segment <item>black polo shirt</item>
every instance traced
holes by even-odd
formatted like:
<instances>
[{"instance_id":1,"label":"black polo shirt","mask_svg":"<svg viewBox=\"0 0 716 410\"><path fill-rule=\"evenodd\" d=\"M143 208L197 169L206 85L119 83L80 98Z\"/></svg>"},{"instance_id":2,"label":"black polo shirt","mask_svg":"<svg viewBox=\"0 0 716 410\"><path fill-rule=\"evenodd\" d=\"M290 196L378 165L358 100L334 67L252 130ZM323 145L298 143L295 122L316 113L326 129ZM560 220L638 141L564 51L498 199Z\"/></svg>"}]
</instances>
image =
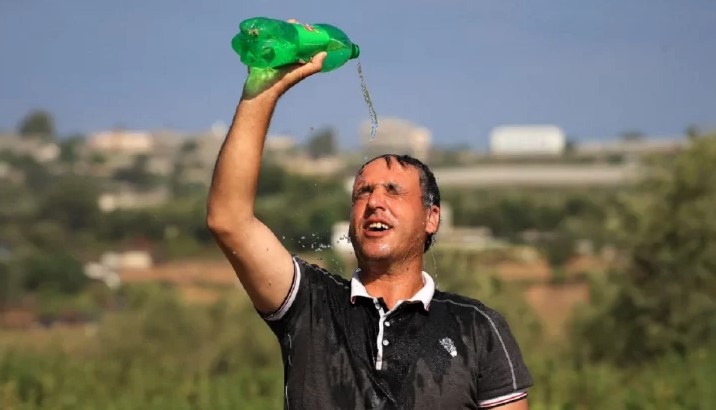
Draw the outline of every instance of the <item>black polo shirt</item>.
<instances>
[{"instance_id":1,"label":"black polo shirt","mask_svg":"<svg viewBox=\"0 0 716 410\"><path fill-rule=\"evenodd\" d=\"M520 350L504 318L498 313L476 300L454 294L437 291L430 276L423 272L424 287L410 300L400 302L389 312L382 299L371 298L355 274L350 282L298 258L294 258L295 272L292 286L282 306L275 313L263 317L280 341L285 373L285 409L466 409L489 408L524 399L533 380L522 359Z\"/></svg>"}]
</instances>

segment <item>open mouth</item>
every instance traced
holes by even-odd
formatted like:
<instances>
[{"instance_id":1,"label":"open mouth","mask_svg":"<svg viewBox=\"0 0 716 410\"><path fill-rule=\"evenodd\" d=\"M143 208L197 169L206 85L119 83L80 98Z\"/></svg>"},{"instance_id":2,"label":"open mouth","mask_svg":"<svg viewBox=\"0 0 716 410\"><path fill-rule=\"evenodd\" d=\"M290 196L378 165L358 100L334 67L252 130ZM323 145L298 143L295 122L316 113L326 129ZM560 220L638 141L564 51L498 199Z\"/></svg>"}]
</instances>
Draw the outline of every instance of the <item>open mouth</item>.
<instances>
[{"instance_id":1,"label":"open mouth","mask_svg":"<svg viewBox=\"0 0 716 410\"><path fill-rule=\"evenodd\" d=\"M371 222L366 225L365 228L367 231L372 232L378 233L387 231L391 229L391 226L383 222Z\"/></svg>"}]
</instances>

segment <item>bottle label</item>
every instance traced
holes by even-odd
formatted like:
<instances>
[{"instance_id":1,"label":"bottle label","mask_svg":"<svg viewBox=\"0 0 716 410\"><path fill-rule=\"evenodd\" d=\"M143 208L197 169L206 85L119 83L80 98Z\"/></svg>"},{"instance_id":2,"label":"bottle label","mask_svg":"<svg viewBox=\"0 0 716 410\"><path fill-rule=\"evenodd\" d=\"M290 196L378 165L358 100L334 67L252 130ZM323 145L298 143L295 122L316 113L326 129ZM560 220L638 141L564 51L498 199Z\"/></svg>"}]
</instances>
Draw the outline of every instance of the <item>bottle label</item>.
<instances>
[{"instance_id":1,"label":"bottle label","mask_svg":"<svg viewBox=\"0 0 716 410\"><path fill-rule=\"evenodd\" d=\"M303 24L304 29L310 32L318 32L318 29L308 24Z\"/></svg>"}]
</instances>

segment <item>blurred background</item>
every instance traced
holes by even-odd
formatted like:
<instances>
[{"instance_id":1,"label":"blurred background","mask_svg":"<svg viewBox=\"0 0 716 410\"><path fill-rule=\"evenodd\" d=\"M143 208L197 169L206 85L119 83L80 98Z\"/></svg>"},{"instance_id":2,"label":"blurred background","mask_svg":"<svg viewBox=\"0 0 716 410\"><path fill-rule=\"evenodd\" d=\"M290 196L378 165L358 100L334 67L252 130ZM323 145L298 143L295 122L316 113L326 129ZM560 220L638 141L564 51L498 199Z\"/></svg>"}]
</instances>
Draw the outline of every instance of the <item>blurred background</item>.
<instances>
[{"instance_id":1,"label":"blurred background","mask_svg":"<svg viewBox=\"0 0 716 410\"><path fill-rule=\"evenodd\" d=\"M555 1L442 0L331 2L136 0L120 2L30 0L0 0L0 409L281 409L284 379L277 342L257 316L205 226L205 203L213 165L238 101L247 71L229 45L241 19L261 16L337 25L361 46L360 64L379 122L374 139L355 61L301 83L281 100L266 143L256 212L292 252L348 278L355 265L346 237L351 177L363 161L384 152L408 153L423 160L434 170L443 195L443 218L436 245L425 257L425 267L443 291L459 291L499 310L508 318L536 382L529 395L531 409L716 409L716 265L716 3L707 0Z\"/></svg>"}]
</instances>

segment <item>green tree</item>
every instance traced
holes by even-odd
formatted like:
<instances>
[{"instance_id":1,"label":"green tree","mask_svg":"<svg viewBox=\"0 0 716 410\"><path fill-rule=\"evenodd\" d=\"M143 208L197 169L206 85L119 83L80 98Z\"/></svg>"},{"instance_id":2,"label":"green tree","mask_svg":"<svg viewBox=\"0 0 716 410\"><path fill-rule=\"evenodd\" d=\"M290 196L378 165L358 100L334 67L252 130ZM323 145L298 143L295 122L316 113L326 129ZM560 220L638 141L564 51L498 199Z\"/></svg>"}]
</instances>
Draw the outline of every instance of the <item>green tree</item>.
<instances>
[{"instance_id":1,"label":"green tree","mask_svg":"<svg viewBox=\"0 0 716 410\"><path fill-rule=\"evenodd\" d=\"M198 148L198 143L195 139L190 139L188 140L183 141L180 147L180 154L183 155L187 155L192 154L196 152Z\"/></svg>"},{"instance_id":2,"label":"green tree","mask_svg":"<svg viewBox=\"0 0 716 410\"><path fill-rule=\"evenodd\" d=\"M75 163L79 158L81 146L84 144L85 138L82 134L75 134L63 139L59 144L60 148L60 153L59 157L60 161L70 164Z\"/></svg>"},{"instance_id":3,"label":"green tree","mask_svg":"<svg viewBox=\"0 0 716 410\"><path fill-rule=\"evenodd\" d=\"M113 176L113 179L134 184L141 189L148 189L156 186L158 182L158 176L150 172L149 167L148 167L150 158L146 155L139 155L135 157L133 164L128 167L117 170Z\"/></svg>"},{"instance_id":4,"label":"green tree","mask_svg":"<svg viewBox=\"0 0 716 410\"><path fill-rule=\"evenodd\" d=\"M61 252L53 253L35 253L27 256L19 262L23 277L23 287L28 291L36 291L45 288L50 288L65 293L77 293L88 283L89 279L84 275L82 263L69 254Z\"/></svg>"},{"instance_id":5,"label":"green tree","mask_svg":"<svg viewBox=\"0 0 716 410\"><path fill-rule=\"evenodd\" d=\"M18 133L23 136L28 136L37 137L49 140L54 139L56 134L53 116L49 112L42 110L36 110L31 112L20 121L18 128Z\"/></svg>"},{"instance_id":6,"label":"green tree","mask_svg":"<svg viewBox=\"0 0 716 410\"><path fill-rule=\"evenodd\" d=\"M311 135L307 144L307 150L310 156L314 158L319 158L336 154L337 150L337 139L335 130L329 127L325 127L318 130Z\"/></svg>"},{"instance_id":7,"label":"green tree","mask_svg":"<svg viewBox=\"0 0 716 410\"><path fill-rule=\"evenodd\" d=\"M6 160L15 168L16 168L22 172L24 176L24 183L31 191L40 192L47 188L52 182L52 177L50 174L48 169L42 164L38 162L30 155L10 155Z\"/></svg>"},{"instance_id":8,"label":"green tree","mask_svg":"<svg viewBox=\"0 0 716 410\"><path fill-rule=\"evenodd\" d=\"M574 239L569 237L567 233L563 231L557 232L551 237L538 241L538 248L552 268L558 271L564 268L564 267L575 254L575 246Z\"/></svg>"},{"instance_id":9,"label":"green tree","mask_svg":"<svg viewBox=\"0 0 716 410\"><path fill-rule=\"evenodd\" d=\"M286 189L289 183L288 181L289 177L286 171L278 165L268 161L264 161L261 165L260 174L257 186L257 195L262 196L276 194L280 193Z\"/></svg>"},{"instance_id":10,"label":"green tree","mask_svg":"<svg viewBox=\"0 0 716 410\"><path fill-rule=\"evenodd\" d=\"M16 272L12 269L13 267L9 255L5 255L8 251L1 246L0 247L0 312L9 306L12 301L19 296L21 287Z\"/></svg>"},{"instance_id":11,"label":"green tree","mask_svg":"<svg viewBox=\"0 0 716 410\"><path fill-rule=\"evenodd\" d=\"M42 196L39 202L38 216L42 219L48 219L58 222L73 232L94 227L99 217L99 209L97 204L98 190L93 181L82 177L69 177L57 180Z\"/></svg>"},{"instance_id":12,"label":"green tree","mask_svg":"<svg viewBox=\"0 0 716 410\"><path fill-rule=\"evenodd\" d=\"M684 353L698 346L713 344L716 339L716 190L716 135L692 138L691 146L676 157L653 162L646 172L645 178L634 191L621 198L614 213L607 218L607 225L627 257L622 268L610 278L613 284L618 285L610 303L583 328L583 335L593 357L617 360L621 363L636 362L671 352Z\"/></svg>"}]
</instances>

